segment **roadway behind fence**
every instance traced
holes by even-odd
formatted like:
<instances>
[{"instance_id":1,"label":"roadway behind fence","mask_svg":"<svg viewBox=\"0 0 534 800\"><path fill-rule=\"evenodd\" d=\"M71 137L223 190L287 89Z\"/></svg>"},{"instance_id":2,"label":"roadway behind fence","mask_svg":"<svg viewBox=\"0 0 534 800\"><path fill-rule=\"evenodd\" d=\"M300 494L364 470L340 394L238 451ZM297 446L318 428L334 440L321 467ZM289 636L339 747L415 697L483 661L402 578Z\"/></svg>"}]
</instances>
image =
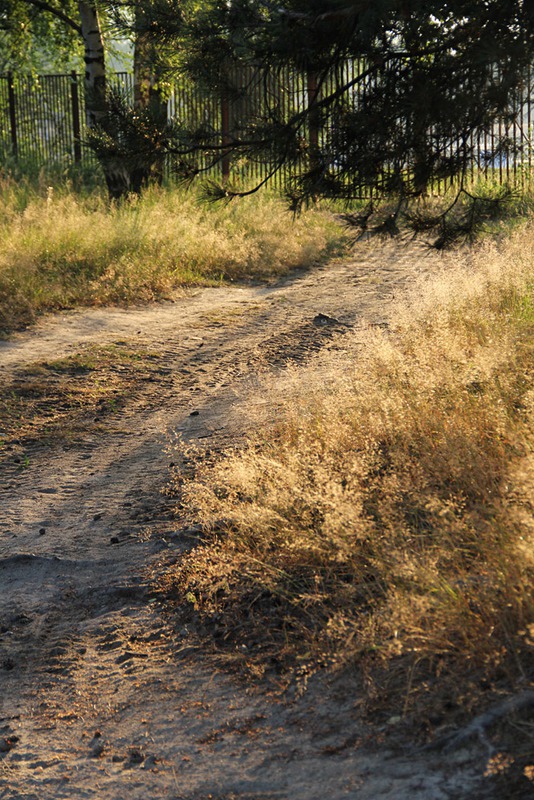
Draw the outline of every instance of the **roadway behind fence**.
<instances>
[{"instance_id":1,"label":"roadway behind fence","mask_svg":"<svg viewBox=\"0 0 534 800\"><path fill-rule=\"evenodd\" d=\"M23 169L25 164L66 167L76 164L89 166L95 163L91 151L84 146L85 120L83 77L75 72L67 74L44 75L39 77L8 74L0 77L0 156L4 164L17 160ZM274 104L282 114L288 115L305 107L318 88L312 76L285 69L279 71L267 81L264 75L252 73L240 76L241 86L246 85L246 92L234 102L201 92L197 87L181 82L174 87L168 102L168 116L192 127L203 126L213 131L221 144L227 143L230 130L237 120L250 120L260 115L266 101ZM533 113L534 97L534 78L531 70L521 91L510 99L513 122L497 123L492 131L480 134L474 143L475 158L471 167L473 176L482 176L501 184L523 185L531 180L534 157ZM210 177L226 177L231 173L245 181L264 180L271 166L261 157L236 158L232 160L225 153L210 171ZM121 90L129 100L133 95L133 79L131 74L122 72L111 75L109 84ZM313 120L301 130L311 146L320 146L324 132L313 126ZM350 61L345 67L347 80L357 77L361 64ZM504 135L508 145L494 157L495 142ZM281 185L289 175L284 167L272 181ZM322 93L332 91L336 79L333 75L331 84L327 81L321 88ZM199 155L199 167L208 163ZM446 188L443 183L434 188L439 192Z\"/></svg>"}]
</instances>

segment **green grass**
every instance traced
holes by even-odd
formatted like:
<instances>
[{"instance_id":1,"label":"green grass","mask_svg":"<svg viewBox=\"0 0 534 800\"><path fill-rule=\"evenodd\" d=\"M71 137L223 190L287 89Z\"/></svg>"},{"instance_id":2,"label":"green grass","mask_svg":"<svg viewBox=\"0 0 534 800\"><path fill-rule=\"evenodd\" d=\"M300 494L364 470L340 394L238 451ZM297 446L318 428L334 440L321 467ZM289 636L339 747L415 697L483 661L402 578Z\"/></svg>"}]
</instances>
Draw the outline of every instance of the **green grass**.
<instances>
[{"instance_id":1,"label":"green grass","mask_svg":"<svg viewBox=\"0 0 534 800\"><path fill-rule=\"evenodd\" d=\"M340 251L347 237L331 215L315 211L294 220L280 200L268 195L253 197L246 201L214 206L200 203L194 193L172 188L150 190L140 199L134 198L119 205L109 203L99 190L77 194L69 188L38 187L5 179L0 186L0 330L6 331L30 322L41 312L79 305L143 302L167 296L176 289L196 285L217 285L225 281L269 279L309 265Z\"/></svg>"}]
</instances>

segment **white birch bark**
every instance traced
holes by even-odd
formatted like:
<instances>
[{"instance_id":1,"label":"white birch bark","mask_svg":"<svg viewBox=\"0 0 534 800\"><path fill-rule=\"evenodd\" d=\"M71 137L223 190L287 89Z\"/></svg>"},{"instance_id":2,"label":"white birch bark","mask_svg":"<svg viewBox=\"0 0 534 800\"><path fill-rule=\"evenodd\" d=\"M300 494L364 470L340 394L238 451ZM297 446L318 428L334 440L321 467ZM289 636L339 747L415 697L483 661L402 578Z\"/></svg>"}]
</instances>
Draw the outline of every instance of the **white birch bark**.
<instances>
[{"instance_id":1,"label":"white birch bark","mask_svg":"<svg viewBox=\"0 0 534 800\"><path fill-rule=\"evenodd\" d=\"M88 128L94 128L100 121L106 112L106 79L104 46L97 9L93 2L84 2L80 0L78 5L85 51L84 57L85 65L85 78L84 82L86 105L86 120Z\"/></svg>"}]
</instances>

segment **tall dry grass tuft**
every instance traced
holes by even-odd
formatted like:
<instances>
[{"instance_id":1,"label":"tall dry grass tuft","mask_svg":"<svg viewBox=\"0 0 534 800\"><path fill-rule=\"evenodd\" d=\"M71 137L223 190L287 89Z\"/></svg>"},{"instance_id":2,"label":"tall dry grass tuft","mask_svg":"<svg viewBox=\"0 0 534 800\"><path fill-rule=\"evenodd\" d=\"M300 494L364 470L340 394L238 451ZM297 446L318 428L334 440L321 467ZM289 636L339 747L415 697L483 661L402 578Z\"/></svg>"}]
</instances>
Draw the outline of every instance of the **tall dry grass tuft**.
<instances>
[{"instance_id":1,"label":"tall dry grass tuft","mask_svg":"<svg viewBox=\"0 0 534 800\"><path fill-rule=\"evenodd\" d=\"M176 189L150 190L142 198L112 206L98 191L83 196L65 188L42 187L38 189L6 179L0 185L0 329L7 329L29 321L38 312L79 304L127 303L155 299L183 286L215 284L225 280L266 278L283 274L329 255L341 246L346 236L330 215L310 212L299 219L293 219L280 200L268 196L251 198L250 202L216 206L199 203L195 194Z\"/></svg>"},{"instance_id":2,"label":"tall dry grass tuft","mask_svg":"<svg viewBox=\"0 0 534 800\"><path fill-rule=\"evenodd\" d=\"M529 225L501 245L487 244L423 288L397 315L388 332L371 332L363 350L359 340L345 357L334 356L275 379L270 395L277 408L277 425L260 426L244 450L210 462L200 459L195 473L178 486L184 508L194 509L194 520L203 524L204 545L193 550L166 578L166 597L185 607L225 645L247 647L248 658L294 664L303 661L387 665L390 678L403 676L406 708L439 677L450 676L452 696L476 699L478 682L533 678L530 649L534 643L534 521L533 517L534 347L534 228Z\"/></svg>"}]
</instances>

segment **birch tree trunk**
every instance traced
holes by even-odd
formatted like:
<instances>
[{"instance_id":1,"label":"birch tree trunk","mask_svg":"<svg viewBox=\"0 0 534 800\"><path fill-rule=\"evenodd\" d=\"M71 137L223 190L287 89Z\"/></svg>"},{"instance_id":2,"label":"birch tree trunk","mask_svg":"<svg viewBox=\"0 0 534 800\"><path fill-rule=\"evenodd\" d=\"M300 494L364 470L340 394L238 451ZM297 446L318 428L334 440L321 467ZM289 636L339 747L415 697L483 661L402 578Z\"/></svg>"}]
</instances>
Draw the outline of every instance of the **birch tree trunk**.
<instances>
[{"instance_id":1,"label":"birch tree trunk","mask_svg":"<svg viewBox=\"0 0 534 800\"><path fill-rule=\"evenodd\" d=\"M94 128L102 121L106 112L106 76L104 47L98 14L94 2L85 2L79 0L78 5L85 51L84 57L85 65L85 77L84 81L86 109L86 120L88 128Z\"/></svg>"},{"instance_id":2,"label":"birch tree trunk","mask_svg":"<svg viewBox=\"0 0 534 800\"><path fill-rule=\"evenodd\" d=\"M78 5L85 51L84 57L85 65L85 77L84 81L86 112L86 123L89 131L99 127L105 128L108 109L106 79L105 56L104 46L98 13L95 2L90 0L79 0ZM119 199L127 195L130 188L130 178L126 167L121 159L109 154L98 157L103 170L110 198Z\"/></svg>"}]
</instances>

